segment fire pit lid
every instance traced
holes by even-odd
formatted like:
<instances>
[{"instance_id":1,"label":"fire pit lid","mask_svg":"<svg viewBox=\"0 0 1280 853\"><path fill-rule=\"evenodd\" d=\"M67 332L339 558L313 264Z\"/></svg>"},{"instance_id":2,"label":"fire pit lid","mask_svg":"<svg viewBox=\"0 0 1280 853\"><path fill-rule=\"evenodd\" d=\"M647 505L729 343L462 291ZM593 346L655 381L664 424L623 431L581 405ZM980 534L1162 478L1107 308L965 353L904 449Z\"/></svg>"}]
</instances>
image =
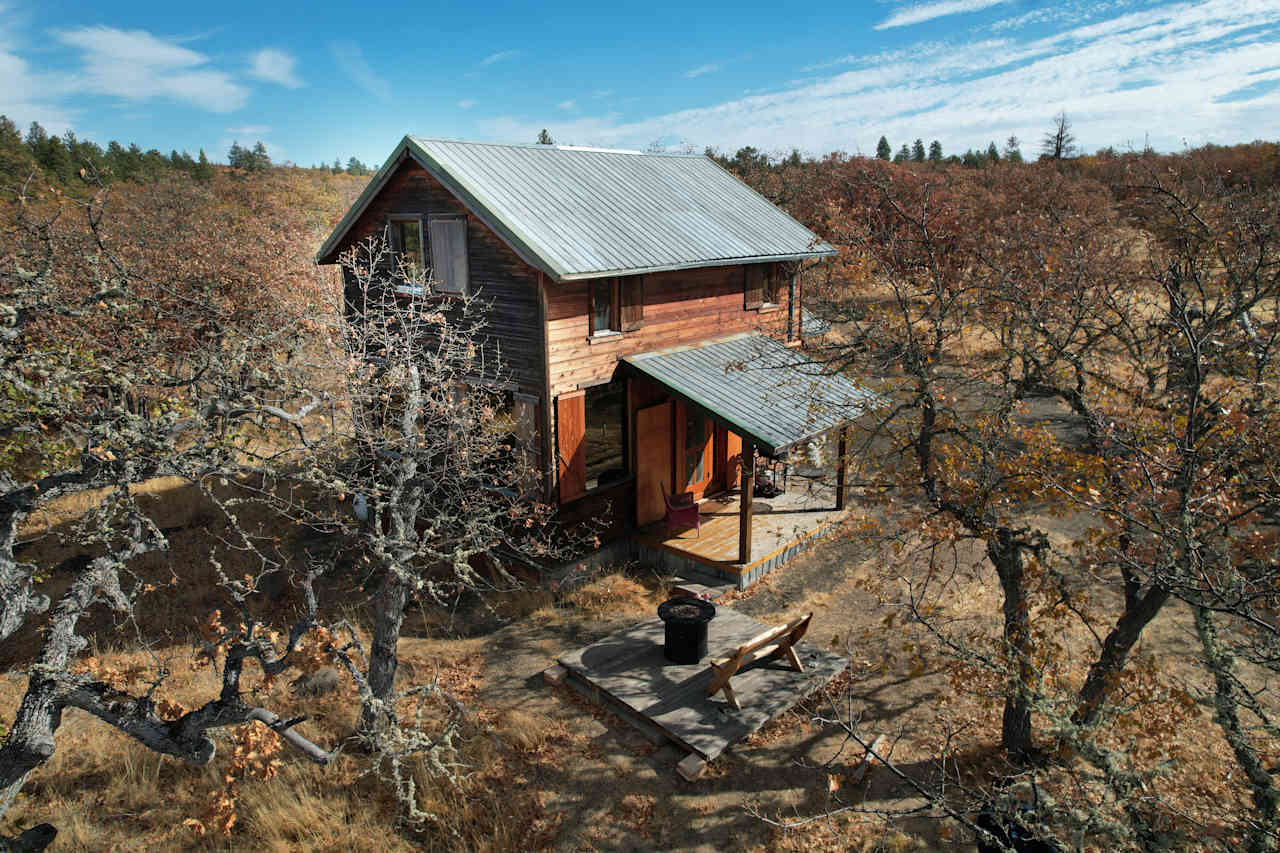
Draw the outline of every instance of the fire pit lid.
<instances>
[{"instance_id":1,"label":"fire pit lid","mask_svg":"<svg viewBox=\"0 0 1280 853\"><path fill-rule=\"evenodd\" d=\"M691 596L672 597L658 606L658 617L665 622L672 621L686 623L705 623L710 621L715 617L716 609L714 604L708 601Z\"/></svg>"}]
</instances>

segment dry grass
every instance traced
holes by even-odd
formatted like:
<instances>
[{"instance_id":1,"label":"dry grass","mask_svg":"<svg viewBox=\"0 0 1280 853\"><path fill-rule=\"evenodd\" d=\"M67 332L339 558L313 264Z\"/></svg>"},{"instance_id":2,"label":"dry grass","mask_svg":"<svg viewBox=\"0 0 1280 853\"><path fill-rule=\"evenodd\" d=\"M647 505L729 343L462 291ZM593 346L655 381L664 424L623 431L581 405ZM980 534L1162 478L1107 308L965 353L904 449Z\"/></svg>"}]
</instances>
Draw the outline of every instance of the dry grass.
<instances>
[{"instance_id":1,"label":"dry grass","mask_svg":"<svg viewBox=\"0 0 1280 853\"><path fill-rule=\"evenodd\" d=\"M55 757L31 776L26 797L11 810L2 831L47 820L59 827L60 850L175 850L298 851L455 849L484 851L669 846L706 833L711 845L744 849L905 851L951 845L941 824L892 828L853 814L790 831L774 830L744 815L743 800L762 797L773 815L811 814L827 803L823 774L795 769L796 757L820 765L839 741L801 708L783 715L715 763L696 788L679 783L648 741L600 740L583 730L626 731L625 724L575 694L527 687L530 675L508 670L508 657L493 654L492 638L437 639L452 623L431 610L417 616L402 641L402 676L408 683L434 681L467 703L476 726L463 739L464 778L457 786L418 769L418 805L439 818L420 827L406 827L386 785L365 774L367 758L347 753L323 769L285 753L277 778L241 780L237 820L225 838L212 825L203 837L182 825L187 818L206 819L211 800L223 790L233 734L219 734L219 754L208 768L196 768L149 752L118 732L77 712L68 712ZM823 610L813 641L853 649L855 666L833 689L872 698L883 706L876 731L894 735L894 760L919 766L937 756L944 724L970 724L957 769L972 783L988 781L998 763L996 712L948 683L947 674L923 668L908 631L882 622L886 612L866 605L869 586L881 583L884 560L869 559L837 586L802 583L795 599L785 572L829 571L843 559L838 539L805 556L820 570L795 564L739 598L744 608L759 594L779 598L778 608ZM164 660L173 674L159 696L191 707L213 695L217 685L211 670L191 667L190 648L180 643L193 617L216 605L216 593L201 566L208 557L208 532L199 525L201 504L182 489L156 489L160 524L194 526L174 534L175 551L147 569L159 578L181 565L189 583L159 592L147 605L172 637L156 645L155 658L132 650L123 634L93 652L101 665L118 669ZM522 636L576 638L585 626L650 617L666 589L616 570L556 598L546 589L529 588L493 602L502 619L523 623ZM1163 750L1176 760L1161 787L1212 829L1232 759L1202 708L1179 727L1154 717L1127 734L1135 750ZM262 703L282 714L310 713L304 732L329 748L349 737L356 707L349 688L316 700L292 696L285 680L263 693ZM998 589L978 573L946 590L945 616L979 621L998 611ZM874 805L893 808L909 802L874 770L856 793ZM25 684L15 677L0 681L0 718L10 717ZM1171 648L1171 634L1155 630L1144 647L1143 655ZM486 687L506 681L502 705L487 700ZM63 548L52 535L32 547Z\"/></svg>"},{"instance_id":2,"label":"dry grass","mask_svg":"<svg viewBox=\"0 0 1280 853\"><path fill-rule=\"evenodd\" d=\"M647 586L622 572L613 572L569 592L563 599L566 604L587 615L598 618L616 618L650 614L666 596L664 589L656 584Z\"/></svg>"},{"instance_id":3,"label":"dry grass","mask_svg":"<svg viewBox=\"0 0 1280 853\"><path fill-rule=\"evenodd\" d=\"M68 710L53 758L30 776L23 798L6 816L7 829L48 821L59 827L59 851L133 850L344 851L369 846L385 851L416 850L427 835L481 836L501 829L494 821L509 796L494 801L489 813L458 807L470 794L433 782L441 797L454 797L438 810L448 823L416 833L401 826L399 809L386 785L366 773L369 761L357 753L340 754L328 767L318 767L290 753L281 753L283 762L275 779L241 779L234 826L226 836L218 832L210 812L211 801L224 789L233 731L214 732L220 750L208 767L197 767L157 754L86 714ZM258 678L246 682L264 705L284 715L310 714L300 730L327 748L339 747L350 734L357 706L350 684L324 698L295 698L284 681L264 690ZM407 641L406 672L436 678L443 687L464 698L473 698L485 664L473 641ZM175 647L158 651L173 671L157 697L192 707L216 694L217 677L209 667L192 667L189 648ZM108 651L90 658L94 665L118 670L155 663L151 655ZM0 684L0 717L9 717L21 696L25 681L12 676ZM517 844L468 844L469 849L519 849ZM470 764L493 764L486 756L464 756ZM183 825L188 818L203 822L205 833ZM525 722L525 738L534 737L537 727ZM488 741L478 737L469 746L482 746Z\"/></svg>"}]
</instances>

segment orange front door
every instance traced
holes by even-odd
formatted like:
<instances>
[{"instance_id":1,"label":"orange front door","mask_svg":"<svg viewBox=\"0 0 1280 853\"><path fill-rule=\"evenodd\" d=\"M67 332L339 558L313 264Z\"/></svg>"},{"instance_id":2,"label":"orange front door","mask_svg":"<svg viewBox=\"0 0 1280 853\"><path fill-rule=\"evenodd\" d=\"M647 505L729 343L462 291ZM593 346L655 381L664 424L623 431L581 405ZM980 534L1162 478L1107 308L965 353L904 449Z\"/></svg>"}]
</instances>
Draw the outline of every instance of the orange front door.
<instances>
[{"instance_id":1,"label":"orange front door","mask_svg":"<svg viewBox=\"0 0 1280 853\"><path fill-rule=\"evenodd\" d=\"M673 485L673 430L674 404L670 401L636 410L635 434L637 501L636 507L638 527L665 518L665 506L662 495L664 487L669 493L679 493L679 488Z\"/></svg>"},{"instance_id":2,"label":"orange front door","mask_svg":"<svg viewBox=\"0 0 1280 853\"><path fill-rule=\"evenodd\" d=\"M681 486L683 490L690 492L697 498L701 497L712 480L713 470L714 424L701 408L681 403L677 411L677 428L681 442L678 460L681 466L682 478Z\"/></svg>"}]
</instances>

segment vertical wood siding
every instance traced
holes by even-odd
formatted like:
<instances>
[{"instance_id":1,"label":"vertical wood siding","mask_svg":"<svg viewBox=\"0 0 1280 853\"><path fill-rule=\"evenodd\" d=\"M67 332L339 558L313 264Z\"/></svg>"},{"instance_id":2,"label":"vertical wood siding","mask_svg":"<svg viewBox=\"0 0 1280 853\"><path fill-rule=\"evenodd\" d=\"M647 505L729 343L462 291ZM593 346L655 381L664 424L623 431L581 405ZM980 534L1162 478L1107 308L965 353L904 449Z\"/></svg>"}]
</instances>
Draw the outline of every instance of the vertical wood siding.
<instances>
[{"instance_id":1,"label":"vertical wood siding","mask_svg":"<svg viewBox=\"0 0 1280 853\"><path fill-rule=\"evenodd\" d=\"M508 372L523 390L541 396L544 388L543 331L538 319L537 271L527 264L424 169L409 159L398 169L336 248L335 256L367 237L382 234L390 215L418 214L422 216L425 226L428 217L446 215L464 217L467 222L467 240L470 292L492 304L488 319L488 335L499 350Z\"/></svg>"}]
</instances>

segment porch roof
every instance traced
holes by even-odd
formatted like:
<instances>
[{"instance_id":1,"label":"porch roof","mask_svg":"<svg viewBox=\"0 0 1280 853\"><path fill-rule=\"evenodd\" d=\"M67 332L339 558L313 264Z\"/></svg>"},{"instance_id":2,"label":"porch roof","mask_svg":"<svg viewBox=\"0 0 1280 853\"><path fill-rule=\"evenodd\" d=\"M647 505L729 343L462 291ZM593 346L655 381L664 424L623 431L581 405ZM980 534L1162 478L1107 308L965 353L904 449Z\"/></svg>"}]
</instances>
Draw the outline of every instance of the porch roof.
<instances>
[{"instance_id":1,"label":"porch roof","mask_svg":"<svg viewBox=\"0 0 1280 853\"><path fill-rule=\"evenodd\" d=\"M830 429L852 421L881 404L877 395L840 374L829 374L795 350L761 333L741 333L727 338L623 357L623 363L678 397L702 407L736 433L754 442L761 453L774 457Z\"/></svg>"}]
</instances>

